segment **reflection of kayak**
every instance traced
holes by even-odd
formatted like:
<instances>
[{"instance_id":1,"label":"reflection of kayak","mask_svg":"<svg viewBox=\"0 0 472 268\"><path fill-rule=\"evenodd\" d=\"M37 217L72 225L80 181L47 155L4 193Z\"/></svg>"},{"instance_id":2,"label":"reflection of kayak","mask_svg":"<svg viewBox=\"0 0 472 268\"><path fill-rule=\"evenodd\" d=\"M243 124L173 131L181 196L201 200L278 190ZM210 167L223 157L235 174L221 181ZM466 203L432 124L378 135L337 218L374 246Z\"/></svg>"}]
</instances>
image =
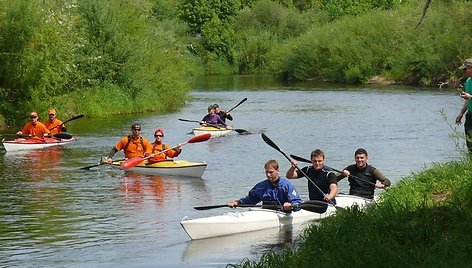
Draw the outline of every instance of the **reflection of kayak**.
<instances>
[{"instance_id":1,"label":"reflection of kayak","mask_svg":"<svg viewBox=\"0 0 472 268\"><path fill-rule=\"evenodd\" d=\"M29 150L45 148L60 145L64 145L77 140L74 138L66 139L45 137L43 138L19 138L12 140L2 140L3 145L6 151L12 151Z\"/></svg>"},{"instance_id":2,"label":"reflection of kayak","mask_svg":"<svg viewBox=\"0 0 472 268\"><path fill-rule=\"evenodd\" d=\"M155 175L171 175L176 176L197 177L201 178L207 165L205 162L191 162L184 160L165 160L167 161L158 162L150 164L146 161L144 161L138 165L126 171L130 171L144 174ZM123 169L120 165L121 161L116 161L112 163L112 167Z\"/></svg>"},{"instance_id":3,"label":"reflection of kayak","mask_svg":"<svg viewBox=\"0 0 472 268\"><path fill-rule=\"evenodd\" d=\"M323 213L311 212L303 209L289 213L285 213L280 211L258 208L251 208L245 212L232 211L221 215L195 219L188 219L184 218L180 223L191 239L198 239L222 236L271 228L286 226L303 223L312 220L320 220L335 213L336 209L332 206L328 206L327 210Z\"/></svg>"},{"instance_id":4,"label":"reflection of kayak","mask_svg":"<svg viewBox=\"0 0 472 268\"><path fill-rule=\"evenodd\" d=\"M228 129L224 127L219 128L217 127L207 126L203 126L201 127L195 128L192 130L194 135L196 136L209 133L213 137L219 137L228 135L229 133L233 131L232 129Z\"/></svg>"},{"instance_id":5,"label":"reflection of kayak","mask_svg":"<svg viewBox=\"0 0 472 268\"><path fill-rule=\"evenodd\" d=\"M237 263L242 259L238 256L247 256L249 251L253 255L261 256L263 254L269 252L282 252L283 249L290 248L295 245L297 238L300 233L306 226L305 224L295 224L297 225L283 226L279 228L271 228L250 232L211 238L194 240L188 241L187 246L183 254L182 259L187 263L197 264L202 263L213 263L217 260L228 260L227 263ZM231 257L228 256L228 252L232 252Z\"/></svg>"}]
</instances>

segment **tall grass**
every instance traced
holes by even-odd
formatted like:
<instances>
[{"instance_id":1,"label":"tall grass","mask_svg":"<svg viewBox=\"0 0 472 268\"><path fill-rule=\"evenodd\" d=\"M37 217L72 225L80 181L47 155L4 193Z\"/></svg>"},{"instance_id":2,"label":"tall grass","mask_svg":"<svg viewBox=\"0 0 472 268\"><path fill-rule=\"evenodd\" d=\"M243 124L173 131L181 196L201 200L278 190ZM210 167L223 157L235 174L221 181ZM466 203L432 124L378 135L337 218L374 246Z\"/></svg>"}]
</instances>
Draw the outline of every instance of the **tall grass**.
<instances>
[{"instance_id":1,"label":"tall grass","mask_svg":"<svg viewBox=\"0 0 472 268\"><path fill-rule=\"evenodd\" d=\"M405 178L383 194L380 203L364 212L354 208L322 221L321 225L314 225L304 233L301 244L297 248L279 253L270 253L265 255L258 261L244 261L239 264L228 266L245 267L451 267L470 267L470 253L472 249L472 203L472 163L467 159L462 161L439 164L429 169Z\"/></svg>"}]
</instances>

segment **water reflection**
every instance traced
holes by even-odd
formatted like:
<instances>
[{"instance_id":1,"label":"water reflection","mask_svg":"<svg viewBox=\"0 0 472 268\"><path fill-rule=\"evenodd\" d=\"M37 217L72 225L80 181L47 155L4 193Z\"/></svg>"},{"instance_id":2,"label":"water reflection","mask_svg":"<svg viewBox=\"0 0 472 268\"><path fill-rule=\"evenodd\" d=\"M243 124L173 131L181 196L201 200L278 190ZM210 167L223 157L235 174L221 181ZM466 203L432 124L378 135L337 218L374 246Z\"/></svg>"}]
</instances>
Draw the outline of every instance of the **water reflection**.
<instances>
[{"instance_id":1,"label":"water reflection","mask_svg":"<svg viewBox=\"0 0 472 268\"><path fill-rule=\"evenodd\" d=\"M236 256L249 251L252 256L261 256L266 253L271 252L280 252L288 248L292 248L296 242L299 235L307 224L315 224L314 223L301 224L279 227L281 228L270 228L262 230L219 237L196 240L189 241L182 257L183 262L188 263L202 263L200 262L214 263L213 259L221 259L228 258L228 252ZM233 262L240 262L241 258L237 258Z\"/></svg>"}]
</instances>

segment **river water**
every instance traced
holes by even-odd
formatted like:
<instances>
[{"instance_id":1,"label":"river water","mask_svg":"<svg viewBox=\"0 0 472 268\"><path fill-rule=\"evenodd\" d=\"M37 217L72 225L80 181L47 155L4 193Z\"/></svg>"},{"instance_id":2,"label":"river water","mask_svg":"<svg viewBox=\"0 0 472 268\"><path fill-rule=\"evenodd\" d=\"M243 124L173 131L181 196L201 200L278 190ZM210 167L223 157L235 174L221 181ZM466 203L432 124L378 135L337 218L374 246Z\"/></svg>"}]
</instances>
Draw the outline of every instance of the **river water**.
<instances>
[{"instance_id":1,"label":"river water","mask_svg":"<svg viewBox=\"0 0 472 268\"><path fill-rule=\"evenodd\" d=\"M263 142L259 133L263 132L285 152L308 158L312 149L319 148L325 150L327 164L338 169L353 163L353 154L357 147L365 147L369 153L369 162L380 170L395 183L404 177L433 165L461 158L464 142L451 137L454 132L450 126L462 103L456 92L420 89L411 87L365 87L315 86L307 84L283 85L261 79L249 77L202 81L194 88L191 99L180 112L163 115L149 114L97 119L84 118L68 123L68 130L76 135L79 141L65 146L20 153L0 153L0 267L223 267L229 263L238 263L245 258L255 260L265 252L292 246L301 228L276 229L218 238L191 241L178 222L184 217L196 218L228 212L228 208L200 211L194 210L193 206L222 204L245 195L254 184L264 179L263 165L269 159L278 159L283 175L290 163L278 152ZM202 178L192 178L133 174L103 166L87 171L79 168L97 163L101 156L105 156L121 137L129 134L130 125L136 121L142 124L142 135L151 140L154 129L160 127L166 131L165 142L172 146L192 138L189 132L195 123L182 122L177 119L201 120L209 104L218 103L224 109L231 108L245 97L249 99L232 112L234 127L248 130L252 134L238 135L235 131L231 135L203 142L185 145L179 158L191 161L206 161L208 166ZM294 181L303 198L307 198L306 179ZM347 181L341 181L340 186L341 192L347 192ZM14 133L17 129L10 129L5 133ZM121 152L114 157L123 158ZM462 125L456 129L462 133Z\"/></svg>"}]
</instances>

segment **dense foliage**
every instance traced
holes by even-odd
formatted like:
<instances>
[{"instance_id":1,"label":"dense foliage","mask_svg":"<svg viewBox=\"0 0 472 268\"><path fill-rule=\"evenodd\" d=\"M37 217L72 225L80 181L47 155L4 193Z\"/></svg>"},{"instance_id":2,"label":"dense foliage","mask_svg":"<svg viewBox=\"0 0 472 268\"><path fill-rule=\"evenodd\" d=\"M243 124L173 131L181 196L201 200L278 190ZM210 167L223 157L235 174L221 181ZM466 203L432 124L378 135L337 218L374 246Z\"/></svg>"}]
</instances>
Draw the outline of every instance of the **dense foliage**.
<instances>
[{"instance_id":1,"label":"dense foliage","mask_svg":"<svg viewBox=\"0 0 472 268\"><path fill-rule=\"evenodd\" d=\"M43 113L51 105L60 111L61 117L82 113L92 116L102 116L149 111L164 112L177 109L182 106L190 88L191 76L221 74L267 74L276 76L283 80L312 80L351 83L366 83L374 80L419 85L437 86L440 81L456 87L462 74L456 67L465 59L472 57L472 45L464 41L471 36L472 2L467 0L432 1L422 24L416 27L428 1L420 0L238 0L233 1L213 0L149 0L129 1L59 0L55 1L23 0L14 1L0 0L0 96L5 101L0 104L0 121L16 122L33 109Z\"/></svg>"},{"instance_id":2,"label":"dense foliage","mask_svg":"<svg viewBox=\"0 0 472 268\"><path fill-rule=\"evenodd\" d=\"M89 116L97 116L148 111L162 112L177 109L181 106L189 88L188 77L193 66L192 62L185 56L185 48L177 36L179 26L169 29L165 18L156 18L152 1L97 1L91 0L61 1L20 0L16 1L0 0L0 83L0 95L4 101L0 105L0 113L11 123L24 117L29 111L34 110L44 114L49 107L57 107L61 117L83 113ZM180 25L178 21L174 21L174 25Z\"/></svg>"}]
</instances>

